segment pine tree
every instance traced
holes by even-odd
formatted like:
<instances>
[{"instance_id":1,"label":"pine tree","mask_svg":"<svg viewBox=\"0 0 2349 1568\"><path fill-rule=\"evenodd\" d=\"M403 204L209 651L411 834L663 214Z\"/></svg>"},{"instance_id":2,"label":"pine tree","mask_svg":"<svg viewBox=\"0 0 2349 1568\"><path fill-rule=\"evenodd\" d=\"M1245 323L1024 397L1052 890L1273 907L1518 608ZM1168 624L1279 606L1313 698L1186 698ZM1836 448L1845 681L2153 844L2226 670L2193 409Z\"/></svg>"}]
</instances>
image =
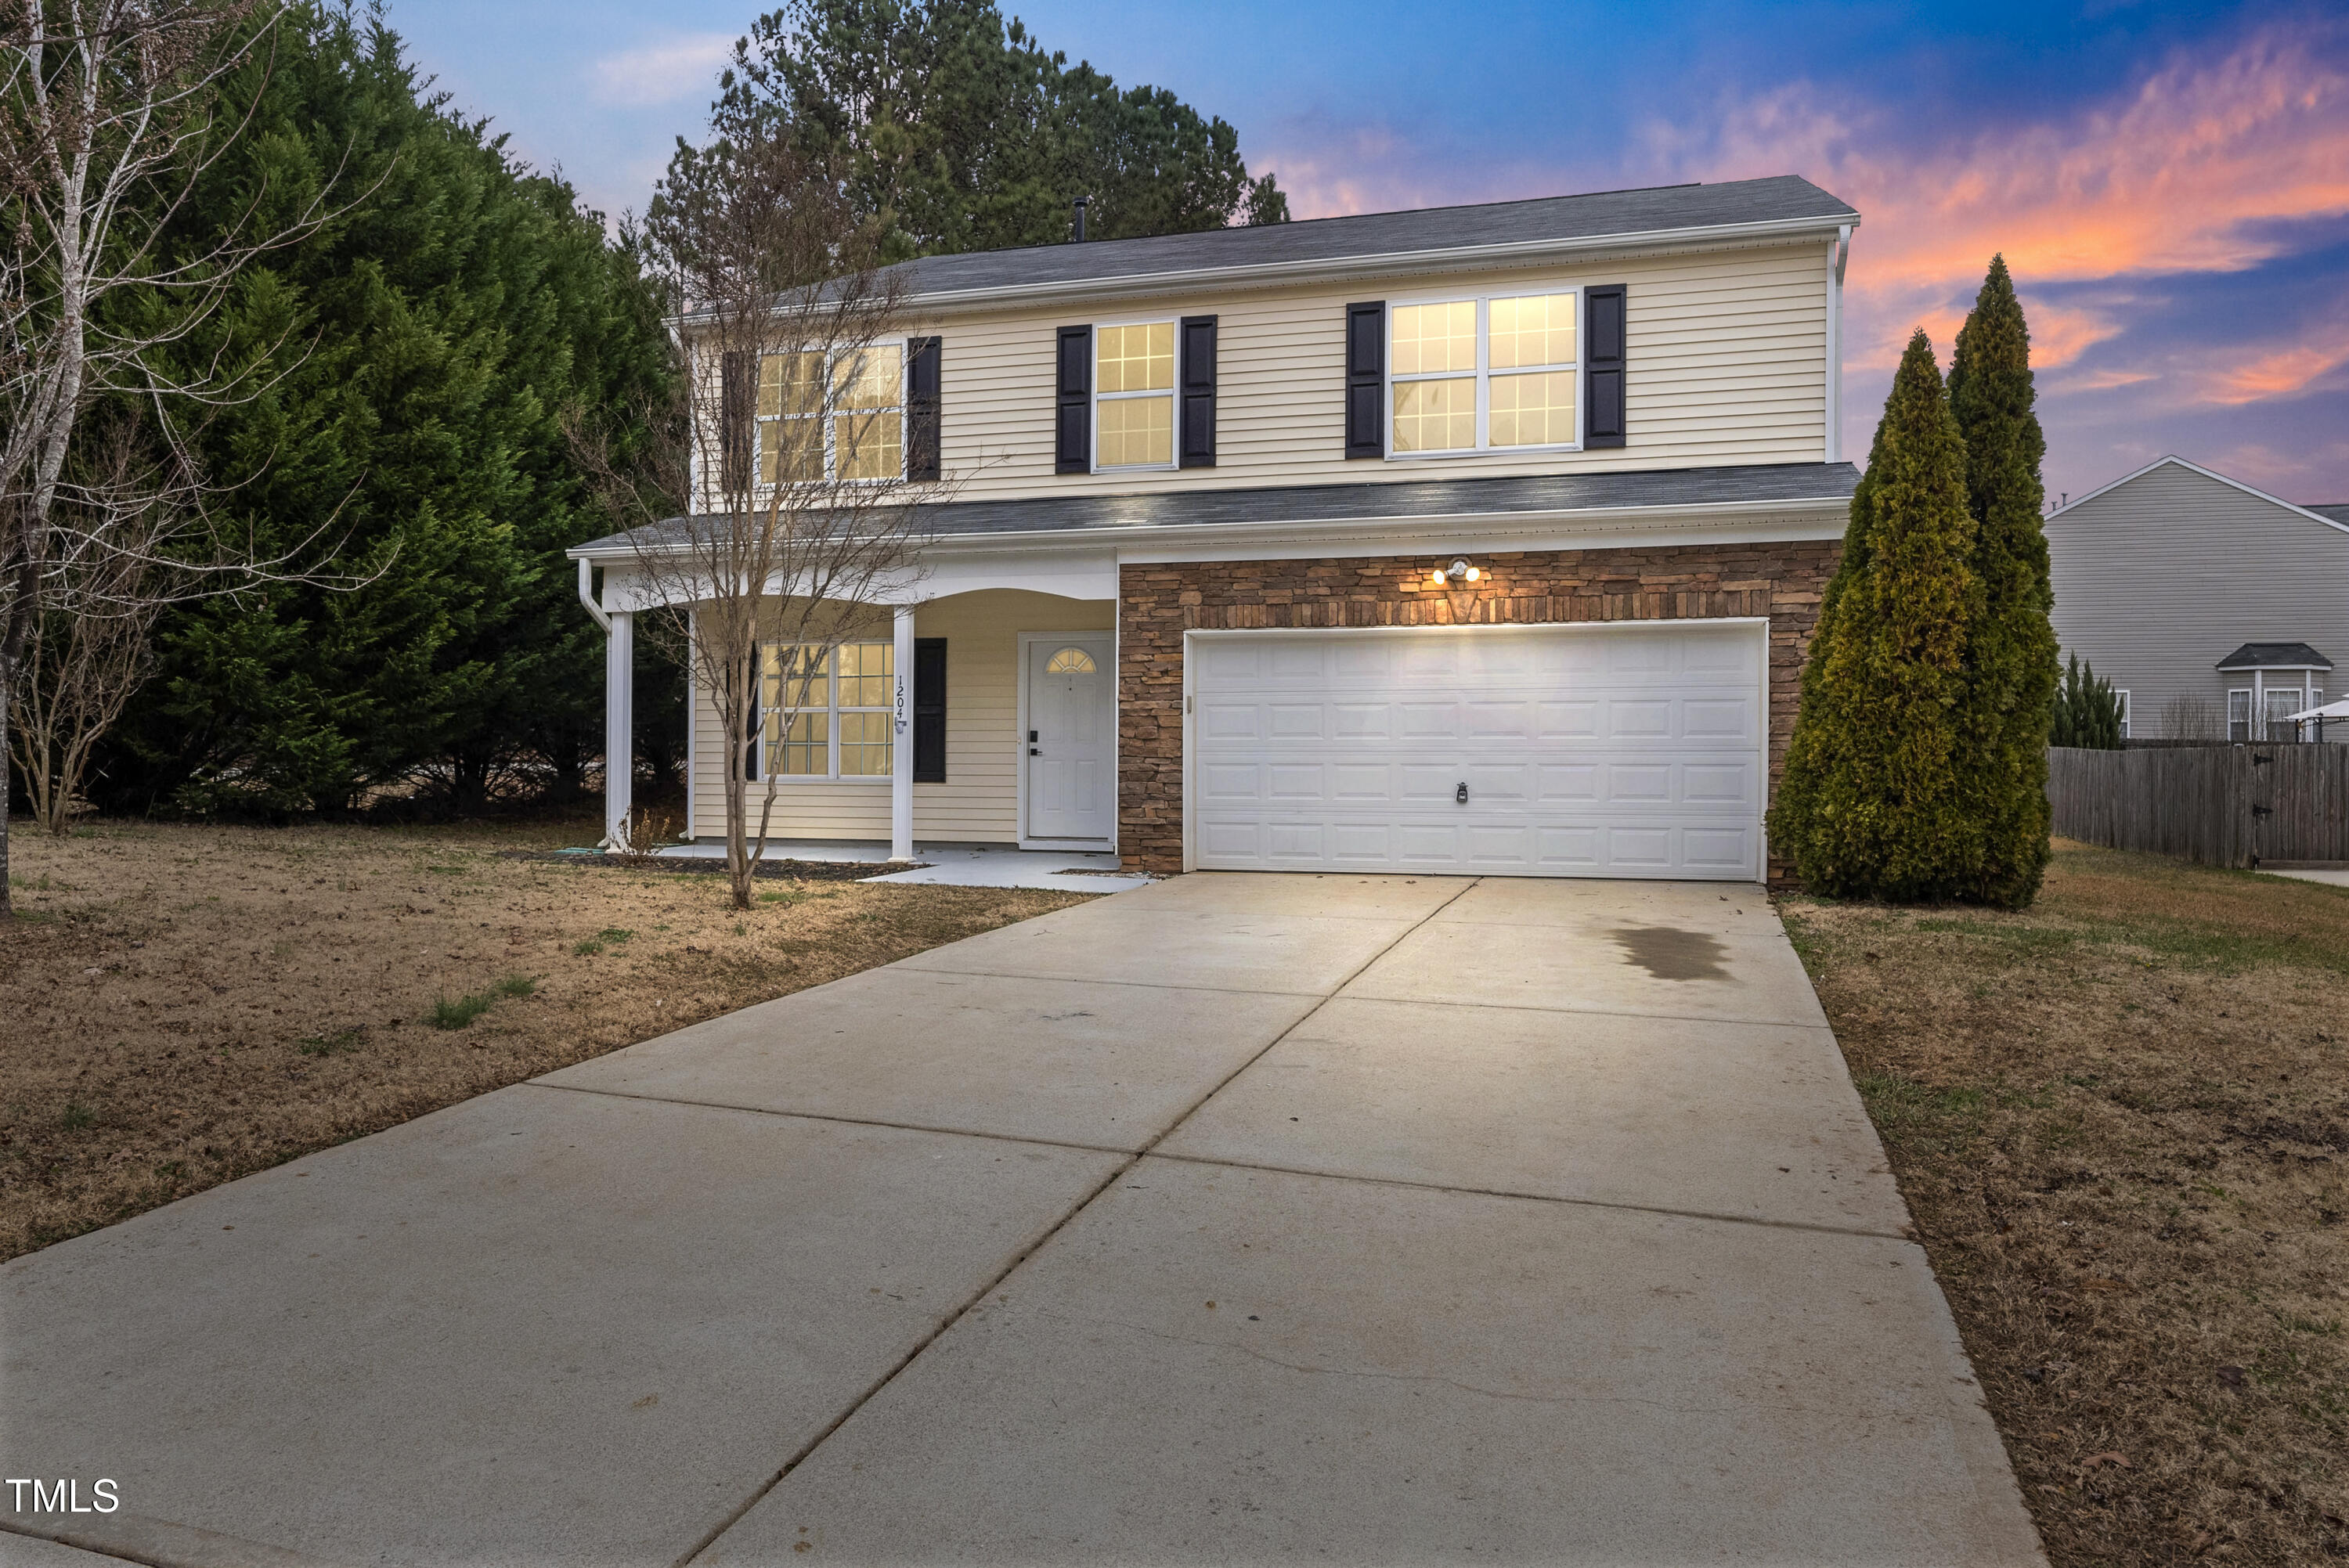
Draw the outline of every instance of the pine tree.
<instances>
[{"instance_id":1,"label":"pine tree","mask_svg":"<svg viewBox=\"0 0 2349 1568\"><path fill-rule=\"evenodd\" d=\"M1982 595L1969 563L1976 530L1965 499L1965 451L1929 340L1920 329L1911 338L1895 377L1864 480L1854 499L1843 563L1824 601L1797 722L1769 825L1775 844L1809 887L1827 894L1921 901L1959 897L1971 886L1979 848L1961 775L1967 763L1956 717L1963 696L1967 634Z\"/></svg>"},{"instance_id":2,"label":"pine tree","mask_svg":"<svg viewBox=\"0 0 2349 1568\"><path fill-rule=\"evenodd\" d=\"M1958 339L1949 379L1950 403L1965 442L1968 504L1977 528L1971 562L1982 599L1967 641L1964 692L1958 707L1958 727L1969 752L1963 784L1981 859L1961 897L1994 905L2021 908L2035 897L2050 851L2045 749L2058 673L2058 645L2049 618L2053 602L2040 467L2046 445L2035 415L2027 326L2002 256L1996 256Z\"/></svg>"}]
</instances>

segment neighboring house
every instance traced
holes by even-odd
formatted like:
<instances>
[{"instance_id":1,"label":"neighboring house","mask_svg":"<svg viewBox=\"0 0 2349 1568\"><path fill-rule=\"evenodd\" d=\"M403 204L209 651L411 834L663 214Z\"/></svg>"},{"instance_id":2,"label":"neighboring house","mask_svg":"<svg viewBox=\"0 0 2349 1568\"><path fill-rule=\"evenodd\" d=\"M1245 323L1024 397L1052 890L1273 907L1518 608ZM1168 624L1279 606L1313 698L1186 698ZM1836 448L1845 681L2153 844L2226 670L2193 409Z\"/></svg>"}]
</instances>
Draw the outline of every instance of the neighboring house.
<instances>
[{"instance_id":1,"label":"neighboring house","mask_svg":"<svg viewBox=\"0 0 2349 1568\"><path fill-rule=\"evenodd\" d=\"M1762 819L1791 727L1799 674L1857 477L1837 449L1841 284L1856 211L1799 178L1778 177L912 261L908 350L939 356L919 366L953 498L935 507L919 602L881 613L867 640L840 650L828 739L767 737L758 768L781 776L781 836L884 841L901 858L919 841L1114 851L1133 867L1756 879L1766 870ZM711 705L694 699L689 833L722 832L720 745ZM643 591L636 550L655 531L573 551L605 574L597 605L623 630ZM614 735L625 745L626 638L615 636Z\"/></svg>"},{"instance_id":2,"label":"neighboring house","mask_svg":"<svg viewBox=\"0 0 2349 1568\"><path fill-rule=\"evenodd\" d=\"M2054 597L2053 623L2063 649L2090 664L2123 695L2125 736L2139 739L2265 739L2273 720L2324 701L2334 656L2349 655L2349 504L2293 505L2173 455L2050 512L2045 521ZM2327 738L2349 738L2347 725Z\"/></svg>"}]
</instances>

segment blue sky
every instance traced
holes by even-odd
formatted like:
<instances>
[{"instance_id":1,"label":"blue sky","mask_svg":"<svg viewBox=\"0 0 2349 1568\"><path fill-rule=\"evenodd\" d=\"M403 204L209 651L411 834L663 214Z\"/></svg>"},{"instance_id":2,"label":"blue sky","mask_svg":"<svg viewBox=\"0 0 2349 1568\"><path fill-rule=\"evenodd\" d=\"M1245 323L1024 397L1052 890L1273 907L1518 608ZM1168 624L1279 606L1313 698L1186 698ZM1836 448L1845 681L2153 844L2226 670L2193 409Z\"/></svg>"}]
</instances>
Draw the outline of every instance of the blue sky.
<instances>
[{"instance_id":1,"label":"blue sky","mask_svg":"<svg viewBox=\"0 0 2349 1568\"><path fill-rule=\"evenodd\" d=\"M2006 253L2033 319L2052 490L2080 494L2171 450L2295 500L2349 500L2349 16L2316 5L1403 5L1377 0L1275 5L1195 0L1183 6L1020 5L1015 11L1041 40L1130 84L1159 84L1235 125L1253 170L1276 172L1299 217L1786 171L1805 175L1860 207L1847 317L1847 449L1862 454L1901 341L1921 323L1944 354L1992 251ZM698 134L719 61L758 6L678 0L656 9L600 0L388 0L388 19L460 109L491 117L525 160L563 172L608 212L641 206L677 136Z\"/></svg>"}]
</instances>

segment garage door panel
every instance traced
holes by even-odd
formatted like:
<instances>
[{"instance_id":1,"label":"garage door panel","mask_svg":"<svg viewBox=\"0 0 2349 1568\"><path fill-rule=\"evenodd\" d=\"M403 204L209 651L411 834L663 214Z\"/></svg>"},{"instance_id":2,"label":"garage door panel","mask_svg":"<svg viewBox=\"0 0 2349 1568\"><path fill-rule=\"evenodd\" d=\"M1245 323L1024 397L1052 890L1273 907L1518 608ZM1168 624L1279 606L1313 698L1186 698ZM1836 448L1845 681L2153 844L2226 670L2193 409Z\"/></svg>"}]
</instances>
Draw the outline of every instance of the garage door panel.
<instances>
[{"instance_id":1,"label":"garage door panel","mask_svg":"<svg viewBox=\"0 0 2349 1568\"><path fill-rule=\"evenodd\" d=\"M1202 738L1212 742L1233 741L1252 741L1261 738L1260 711L1257 703L1216 702L1198 704Z\"/></svg>"},{"instance_id":2,"label":"garage door panel","mask_svg":"<svg viewBox=\"0 0 2349 1568\"><path fill-rule=\"evenodd\" d=\"M1718 628L1569 628L1217 635L1193 639L1195 862L1210 869L1268 866L1468 872L1509 874L1754 877L1758 874L1765 712L1759 689L1767 655L1761 629L1749 624Z\"/></svg>"},{"instance_id":3,"label":"garage door panel","mask_svg":"<svg viewBox=\"0 0 2349 1568\"><path fill-rule=\"evenodd\" d=\"M1456 767L1435 767L1413 764L1399 764L1394 770L1396 803L1407 806L1448 803L1453 800L1459 777Z\"/></svg>"},{"instance_id":4,"label":"garage door panel","mask_svg":"<svg viewBox=\"0 0 2349 1568\"><path fill-rule=\"evenodd\" d=\"M1668 765L1615 763L1605 768L1604 801L1610 805L1669 805L1672 799L1672 769Z\"/></svg>"},{"instance_id":5,"label":"garage door panel","mask_svg":"<svg viewBox=\"0 0 2349 1568\"><path fill-rule=\"evenodd\" d=\"M1393 732L1397 739L1404 743L1442 739L1457 739L1462 734L1462 705L1455 701L1402 701L1394 705Z\"/></svg>"},{"instance_id":6,"label":"garage door panel","mask_svg":"<svg viewBox=\"0 0 2349 1568\"><path fill-rule=\"evenodd\" d=\"M1679 732L1684 738L1726 744L1749 743L1755 738L1755 703L1747 699L1686 700L1682 703Z\"/></svg>"},{"instance_id":7,"label":"garage door panel","mask_svg":"<svg viewBox=\"0 0 2349 1568\"><path fill-rule=\"evenodd\" d=\"M1326 799L1325 769L1319 764L1276 764L1267 769L1268 799L1291 808L1299 803L1320 804Z\"/></svg>"},{"instance_id":8,"label":"garage door panel","mask_svg":"<svg viewBox=\"0 0 2349 1568\"><path fill-rule=\"evenodd\" d=\"M1644 741L1667 739L1674 734L1671 700L1619 698L1608 703L1604 719L1606 738L1616 741Z\"/></svg>"},{"instance_id":9,"label":"garage door panel","mask_svg":"<svg viewBox=\"0 0 2349 1568\"><path fill-rule=\"evenodd\" d=\"M1198 771L1203 799L1212 802L1256 802L1264 799L1264 769L1262 763L1232 761L1204 764Z\"/></svg>"},{"instance_id":10,"label":"garage door panel","mask_svg":"<svg viewBox=\"0 0 2349 1568\"><path fill-rule=\"evenodd\" d=\"M1539 804L1559 806L1580 806L1597 803L1599 798L1599 766L1595 763L1546 763L1537 768L1537 800Z\"/></svg>"}]
</instances>

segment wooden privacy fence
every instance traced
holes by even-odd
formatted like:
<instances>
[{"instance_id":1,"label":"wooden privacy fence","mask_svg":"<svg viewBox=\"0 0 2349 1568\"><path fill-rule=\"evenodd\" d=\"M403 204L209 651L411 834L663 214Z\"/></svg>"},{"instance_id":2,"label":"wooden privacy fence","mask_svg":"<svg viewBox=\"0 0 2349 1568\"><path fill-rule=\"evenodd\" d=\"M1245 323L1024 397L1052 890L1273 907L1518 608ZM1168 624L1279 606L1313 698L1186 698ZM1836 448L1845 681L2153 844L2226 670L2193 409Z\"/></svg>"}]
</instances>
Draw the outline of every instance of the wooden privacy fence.
<instances>
[{"instance_id":1,"label":"wooden privacy fence","mask_svg":"<svg viewBox=\"0 0 2349 1568\"><path fill-rule=\"evenodd\" d=\"M2265 861L2349 861L2349 745L2251 743L2103 750L2051 747L2048 789L2055 834L2106 847L2158 852L2217 865L2248 867Z\"/></svg>"}]
</instances>

